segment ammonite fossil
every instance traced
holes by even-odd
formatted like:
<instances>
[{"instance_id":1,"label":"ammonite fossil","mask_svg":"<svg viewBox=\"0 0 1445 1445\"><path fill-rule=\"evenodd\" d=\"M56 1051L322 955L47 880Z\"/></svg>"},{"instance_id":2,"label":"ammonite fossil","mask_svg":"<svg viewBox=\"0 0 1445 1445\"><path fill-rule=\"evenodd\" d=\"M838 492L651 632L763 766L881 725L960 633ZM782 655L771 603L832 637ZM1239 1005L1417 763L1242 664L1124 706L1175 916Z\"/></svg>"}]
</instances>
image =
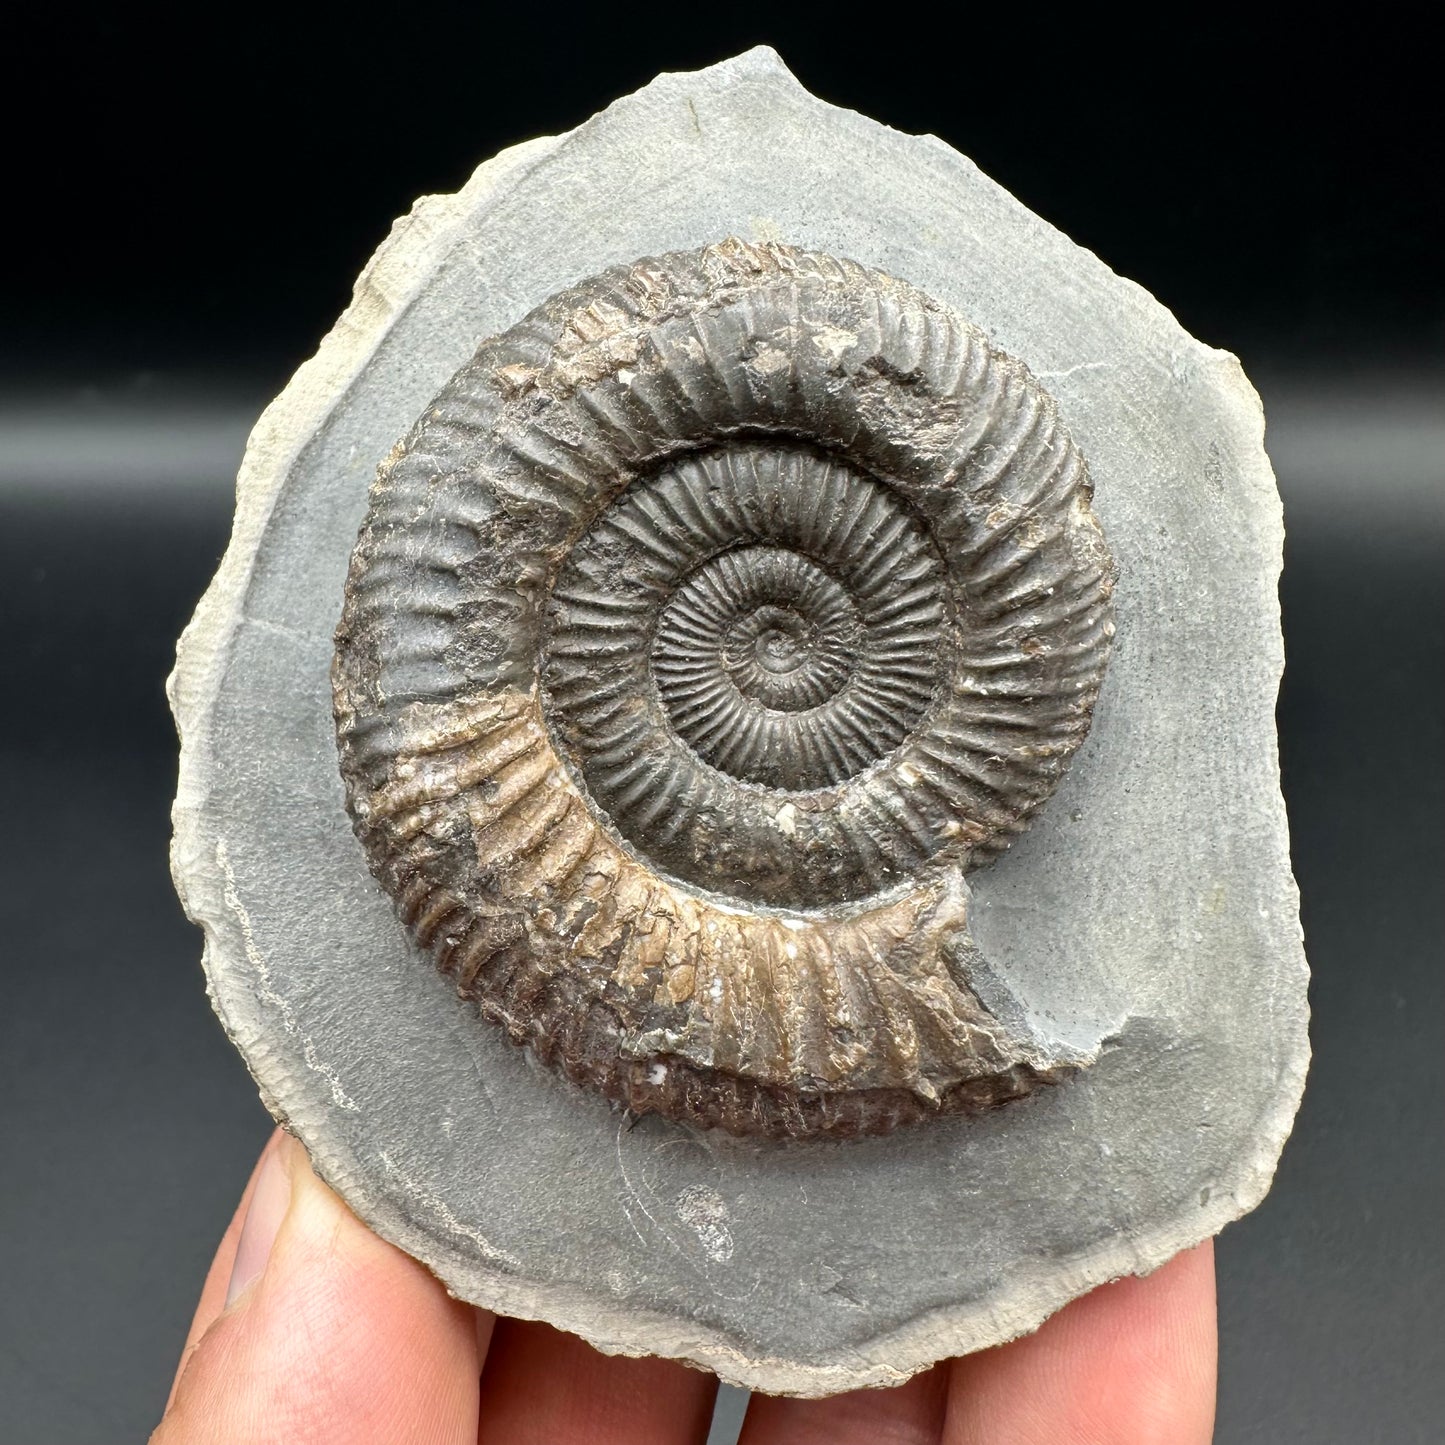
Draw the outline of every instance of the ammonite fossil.
<instances>
[{"instance_id":1,"label":"ammonite fossil","mask_svg":"<svg viewBox=\"0 0 1445 1445\"><path fill-rule=\"evenodd\" d=\"M1063 1077L1074 1060L980 999L964 875L1008 846L1054 789L1088 728L1112 639L1112 563L1092 511L1086 466L1045 390L971 324L907 283L829 255L732 240L615 269L555 296L510 331L484 342L382 468L352 561L333 674L341 761L356 833L411 932L487 1017L571 1078L637 1110L767 1136L876 1132L941 1111L992 1105Z\"/></svg>"}]
</instances>

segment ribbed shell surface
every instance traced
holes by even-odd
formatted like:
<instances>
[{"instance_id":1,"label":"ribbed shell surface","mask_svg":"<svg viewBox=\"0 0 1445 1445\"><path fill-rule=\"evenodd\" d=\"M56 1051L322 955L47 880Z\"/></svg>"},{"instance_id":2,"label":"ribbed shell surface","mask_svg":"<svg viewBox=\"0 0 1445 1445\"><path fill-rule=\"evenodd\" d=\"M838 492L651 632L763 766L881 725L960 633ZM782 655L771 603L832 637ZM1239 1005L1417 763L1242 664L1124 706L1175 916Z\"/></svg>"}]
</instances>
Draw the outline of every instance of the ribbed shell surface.
<instances>
[{"instance_id":1,"label":"ribbed shell surface","mask_svg":"<svg viewBox=\"0 0 1445 1445\"><path fill-rule=\"evenodd\" d=\"M487 1017L577 1082L686 1122L770 1135L877 1132L940 1110L990 1105L1066 1075L1072 1056L984 1007L970 982L977 953L968 932L966 871L1004 850L1054 789L1088 728L1112 639L1112 562L1093 515L1085 465L1044 389L960 316L900 280L831 256L733 241L620 267L554 297L513 329L482 344L382 468L353 558L333 671L341 764L356 833L408 927Z\"/></svg>"}]
</instances>

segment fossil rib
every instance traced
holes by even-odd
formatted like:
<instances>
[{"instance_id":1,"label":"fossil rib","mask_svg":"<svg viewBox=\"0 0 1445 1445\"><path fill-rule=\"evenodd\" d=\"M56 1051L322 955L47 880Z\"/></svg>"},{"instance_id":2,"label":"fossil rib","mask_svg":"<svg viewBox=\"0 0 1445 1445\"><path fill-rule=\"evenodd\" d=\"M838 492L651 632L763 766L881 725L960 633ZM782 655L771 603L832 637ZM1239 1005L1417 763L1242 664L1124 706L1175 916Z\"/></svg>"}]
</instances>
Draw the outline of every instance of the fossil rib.
<instances>
[{"instance_id":1,"label":"fossil rib","mask_svg":"<svg viewBox=\"0 0 1445 1445\"><path fill-rule=\"evenodd\" d=\"M1003 851L1053 790L1088 728L1112 639L1112 562L1090 509L1087 471L1045 391L965 320L905 283L830 256L734 241L616 269L554 297L509 332L483 343L381 470L352 562L333 675L341 764L357 835L410 930L486 1016L570 1077L634 1108L750 1134L874 1133L940 1110L986 1106L1061 1077L1075 1060L987 1011L971 986L965 872Z\"/></svg>"}]
</instances>

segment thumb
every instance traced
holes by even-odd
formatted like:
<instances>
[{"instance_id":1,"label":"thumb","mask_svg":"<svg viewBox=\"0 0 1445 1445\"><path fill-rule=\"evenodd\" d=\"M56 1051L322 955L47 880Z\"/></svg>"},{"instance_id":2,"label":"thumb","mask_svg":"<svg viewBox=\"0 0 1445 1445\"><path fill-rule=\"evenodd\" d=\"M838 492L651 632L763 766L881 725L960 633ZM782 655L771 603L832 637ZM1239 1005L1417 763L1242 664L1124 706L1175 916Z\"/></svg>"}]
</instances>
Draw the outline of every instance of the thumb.
<instances>
[{"instance_id":1,"label":"thumb","mask_svg":"<svg viewBox=\"0 0 1445 1445\"><path fill-rule=\"evenodd\" d=\"M475 1442L479 1366L475 1315L453 1299L421 1266L368 1231L314 1174L300 1144L280 1133L269 1144L250 1188L224 1307L193 1347L152 1444L301 1445L368 1445L372 1442Z\"/></svg>"}]
</instances>

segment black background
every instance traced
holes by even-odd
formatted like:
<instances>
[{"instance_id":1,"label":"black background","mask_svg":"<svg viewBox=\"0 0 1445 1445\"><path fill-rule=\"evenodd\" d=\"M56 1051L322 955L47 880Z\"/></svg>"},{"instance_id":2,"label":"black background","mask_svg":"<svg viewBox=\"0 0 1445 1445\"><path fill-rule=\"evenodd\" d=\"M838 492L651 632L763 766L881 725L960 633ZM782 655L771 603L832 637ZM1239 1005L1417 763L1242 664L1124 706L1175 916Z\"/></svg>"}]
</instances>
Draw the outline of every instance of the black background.
<instances>
[{"instance_id":1,"label":"black background","mask_svg":"<svg viewBox=\"0 0 1445 1445\"><path fill-rule=\"evenodd\" d=\"M382 13L213 9L185 22L74 10L8 23L4 67L7 285L0 306L0 758L6 826L0 839L0 1443L141 1439L157 1415L206 1263L269 1125L247 1076L208 1012L198 942L170 893L165 856L175 745L161 690L177 634L226 545L232 477L248 423L332 323L360 266L417 193L456 189L480 160L517 139L565 130L664 69L691 69L765 41L822 97L954 144L1033 208L1155 293L1202 339L1239 353L1264 396L1290 531L1282 596L1289 663L1280 703L1282 759L1314 986L1316 1067L1272 1196L1220 1240L1222 1442L1436 1441L1445 1415L1442 1291L1442 752L1441 542L1445 529L1445 315L1439 206L1442 148L1426 38L1383 12L1347 26L1175 11L1137 20L949 9L947 22L885 5L863 26L841 11L781 10L749 22L712 7L516 11L410 4Z\"/></svg>"}]
</instances>

